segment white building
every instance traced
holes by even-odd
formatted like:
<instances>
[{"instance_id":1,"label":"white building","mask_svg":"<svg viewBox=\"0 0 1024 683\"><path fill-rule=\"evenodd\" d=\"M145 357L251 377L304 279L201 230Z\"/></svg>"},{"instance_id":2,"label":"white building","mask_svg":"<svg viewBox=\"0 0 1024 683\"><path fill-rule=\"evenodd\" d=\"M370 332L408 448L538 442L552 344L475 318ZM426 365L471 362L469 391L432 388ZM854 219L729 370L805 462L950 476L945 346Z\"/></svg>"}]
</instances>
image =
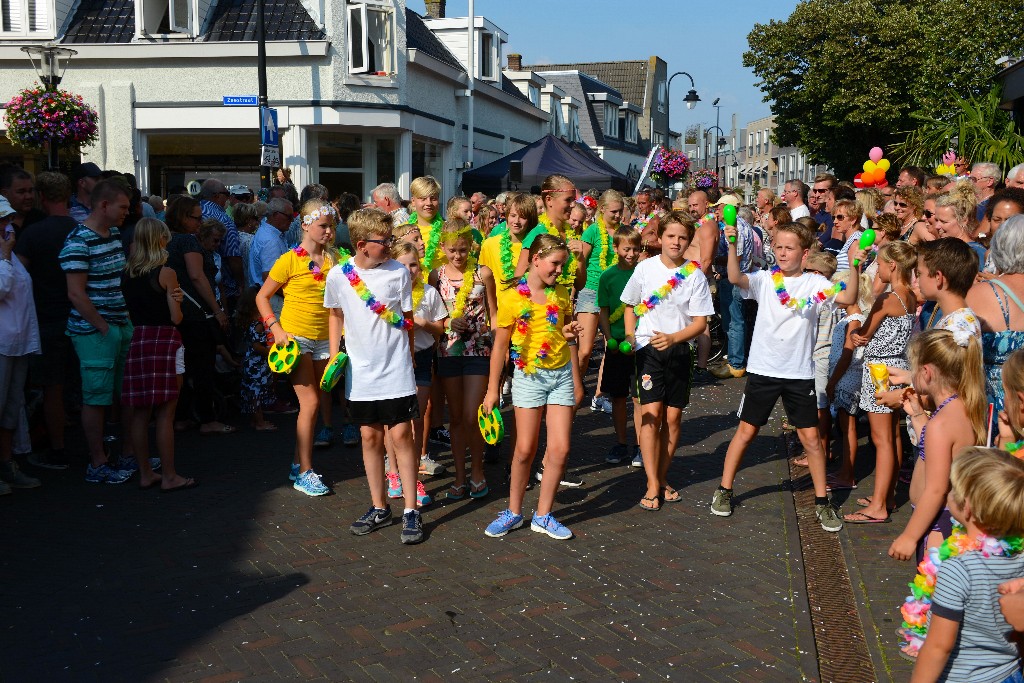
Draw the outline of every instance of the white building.
<instances>
[{"instance_id":1,"label":"white building","mask_svg":"<svg viewBox=\"0 0 1024 683\"><path fill-rule=\"evenodd\" d=\"M405 197L412 177L431 173L442 183L446 197L454 194L466 164L481 165L532 142L547 132L550 116L504 77L499 67L505 33L481 16L475 19L472 89L468 88L468 19L442 19L444 2L427 3L440 18L424 18L405 7L405 0L265 0L269 103L278 110L282 160L297 186L320 181L334 193L345 191L364 197L380 182L395 182ZM256 108L223 106L223 97L257 94L255 0L3 0L0 27L0 103L37 80L21 46L52 41L77 50L60 87L81 94L100 114L100 140L82 154L103 168L135 172L143 190L164 194L191 179L214 176L258 186L259 118ZM2 141L0 159L12 159L39 171L42 158ZM452 35L461 32L463 55Z\"/></svg>"}]
</instances>

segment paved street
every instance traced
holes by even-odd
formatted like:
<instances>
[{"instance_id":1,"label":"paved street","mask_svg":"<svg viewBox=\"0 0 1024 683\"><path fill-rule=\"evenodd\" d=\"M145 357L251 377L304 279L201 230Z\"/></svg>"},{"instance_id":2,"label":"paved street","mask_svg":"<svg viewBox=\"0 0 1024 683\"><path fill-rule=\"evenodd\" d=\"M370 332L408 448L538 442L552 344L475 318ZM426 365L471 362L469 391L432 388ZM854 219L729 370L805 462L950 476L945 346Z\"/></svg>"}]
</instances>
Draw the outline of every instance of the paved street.
<instances>
[{"instance_id":1,"label":"paved street","mask_svg":"<svg viewBox=\"0 0 1024 683\"><path fill-rule=\"evenodd\" d=\"M779 681L820 680L788 468L774 419L755 444L737 483L737 510L731 518L715 518L706 511L732 428L742 380L696 388L670 478L685 500L652 514L635 506L643 491L640 471L602 463L612 434L610 416L581 411L570 461L585 487L559 492L556 514L577 536L561 543L523 529L503 539L486 539L481 530L506 503L501 466L488 466L493 495L484 501L436 502L424 514L428 539L417 547L400 546L398 525L358 539L346 529L368 504L357 450L336 446L314 458L337 495L315 500L292 490L286 478L292 439L285 416L279 433L179 438L180 470L202 480L195 491L164 495L127 486L86 486L79 470L44 474L45 487L2 499L5 620L0 661L4 680L147 681L322 680L584 680ZM445 475L428 481L427 491L439 495L451 480ZM527 493L528 509L537 492Z\"/></svg>"}]
</instances>

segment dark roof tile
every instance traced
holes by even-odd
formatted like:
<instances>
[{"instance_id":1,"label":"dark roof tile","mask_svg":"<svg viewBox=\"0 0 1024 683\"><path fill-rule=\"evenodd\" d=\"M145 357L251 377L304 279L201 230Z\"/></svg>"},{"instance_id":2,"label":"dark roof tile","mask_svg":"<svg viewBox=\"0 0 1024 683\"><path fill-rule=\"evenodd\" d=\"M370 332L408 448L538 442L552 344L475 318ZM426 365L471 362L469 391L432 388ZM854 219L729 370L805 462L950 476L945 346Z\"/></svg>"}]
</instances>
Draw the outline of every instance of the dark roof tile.
<instances>
[{"instance_id":1,"label":"dark roof tile","mask_svg":"<svg viewBox=\"0 0 1024 683\"><path fill-rule=\"evenodd\" d=\"M265 10L266 40L271 41L322 40L326 38L324 31L315 23L299 0L265 0ZM256 28L256 0L218 0L212 11L208 32L203 40L210 41L257 41Z\"/></svg>"},{"instance_id":2,"label":"dark roof tile","mask_svg":"<svg viewBox=\"0 0 1024 683\"><path fill-rule=\"evenodd\" d=\"M425 24L422 17L415 12L406 8L406 37L408 49L415 49L465 74L465 69L461 63Z\"/></svg>"},{"instance_id":3,"label":"dark roof tile","mask_svg":"<svg viewBox=\"0 0 1024 683\"><path fill-rule=\"evenodd\" d=\"M130 43L135 33L134 0L81 0L65 34L60 42L64 43Z\"/></svg>"},{"instance_id":4,"label":"dark roof tile","mask_svg":"<svg viewBox=\"0 0 1024 683\"><path fill-rule=\"evenodd\" d=\"M557 64L540 64L521 67L525 70L531 70L536 72L553 71L567 71L576 70L589 75L610 86L619 92L624 100L642 107L644 105L648 71L648 61L629 61Z\"/></svg>"}]
</instances>

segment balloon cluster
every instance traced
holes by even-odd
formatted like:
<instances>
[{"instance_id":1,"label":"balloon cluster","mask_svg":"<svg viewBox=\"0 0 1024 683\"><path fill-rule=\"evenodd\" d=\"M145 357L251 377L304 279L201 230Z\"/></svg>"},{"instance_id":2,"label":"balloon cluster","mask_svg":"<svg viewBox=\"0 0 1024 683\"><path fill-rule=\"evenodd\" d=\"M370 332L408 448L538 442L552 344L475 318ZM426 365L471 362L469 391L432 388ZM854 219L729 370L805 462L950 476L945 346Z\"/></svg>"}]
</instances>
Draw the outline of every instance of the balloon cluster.
<instances>
[{"instance_id":1,"label":"balloon cluster","mask_svg":"<svg viewBox=\"0 0 1024 683\"><path fill-rule=\"evenodd\" d=\"M941 175L956 176L957 174L955 166L956 158L956 154L951 150L943 154L942 161L943 162L936 167L936 174Z\"/></svg>"},{"instance_id":2,"label":"balloon cluster","mask_svg":"<svg viewBox=\"0 0 1024 683\"><path fill-rule=\"evenodd\" d=\"M883 150L879 147L872 147L869 153L869 160L863 163L863 172L858 174L854 178L854 185L859 188L864 187L887 187L886 173L890 167L890 162L884 158Z\"/></svg>"}]
</instances>

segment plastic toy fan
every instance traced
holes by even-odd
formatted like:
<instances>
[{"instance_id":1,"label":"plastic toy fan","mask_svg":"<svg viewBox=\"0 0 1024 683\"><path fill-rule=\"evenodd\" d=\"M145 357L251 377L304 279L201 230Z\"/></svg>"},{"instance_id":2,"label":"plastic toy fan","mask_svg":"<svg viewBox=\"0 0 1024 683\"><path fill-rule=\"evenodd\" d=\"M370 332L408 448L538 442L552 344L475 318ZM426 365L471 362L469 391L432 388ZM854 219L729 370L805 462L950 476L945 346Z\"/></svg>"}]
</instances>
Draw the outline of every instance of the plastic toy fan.
<instances>
[{"instance_id":1,"label":"plastic toy fan","mask_svg":"<svg viewBox=\"0 0 1024 683\"><path fill-rule=\"evenodd\" d=\"M485 414L483 404L478 409L478 422L482 436L487 444L492 445L500 443L504 437L504 431L503 418L497 408L493 409L490 414Z\"/></svg>"},{"instance_id":2,"label":"plastic toy fan","mask_svg":"<svg viewBox=\"0 0 1024 683\"><path fill-rule=\"evenodd\" d=\"M875 230L868 228L862 232L858 243L861 250L866 250L873 246L878 238ZM859 266L859 259L855 259L853 265L855 268Z\"/></svg>"},{"instance_id":3,"label":"plastic toy fan","mask_svg":"<svg viewBox=\"0 0 1024 683\"><path fill-rule=\"evenodd\" d=\"M275 343L271 347L268 354L268 364L273 372L281 374L286 374L291 371L299 357L299 350L298 343L293 339L289 339L283 346Z\"/></svg>"},{"instance_id":4,"label":"plastic toy fan","mask_svg":"<svg viewBox=\"0 0 1024 683\"><path fill-rule=\"evenodd\" d=\"M723 220L727 226L736 227L737 213L736 207L730 204L725 204L722 208ZM736 243L736 236L734 235L729 237L729 243Z\"/></svg>"},{"instance_id":5,"label":"plastic toy fan","mask_svg":"<svg viewBox=\"0 0 1024 683\"><path fill-rule=\"evenodd\" d=\"M343 370L348 361L348 356L343 352L338 352L325 369L320 384L321 391L330 392L336 387L343 373Z\"/></svg>"}]
</instances>

